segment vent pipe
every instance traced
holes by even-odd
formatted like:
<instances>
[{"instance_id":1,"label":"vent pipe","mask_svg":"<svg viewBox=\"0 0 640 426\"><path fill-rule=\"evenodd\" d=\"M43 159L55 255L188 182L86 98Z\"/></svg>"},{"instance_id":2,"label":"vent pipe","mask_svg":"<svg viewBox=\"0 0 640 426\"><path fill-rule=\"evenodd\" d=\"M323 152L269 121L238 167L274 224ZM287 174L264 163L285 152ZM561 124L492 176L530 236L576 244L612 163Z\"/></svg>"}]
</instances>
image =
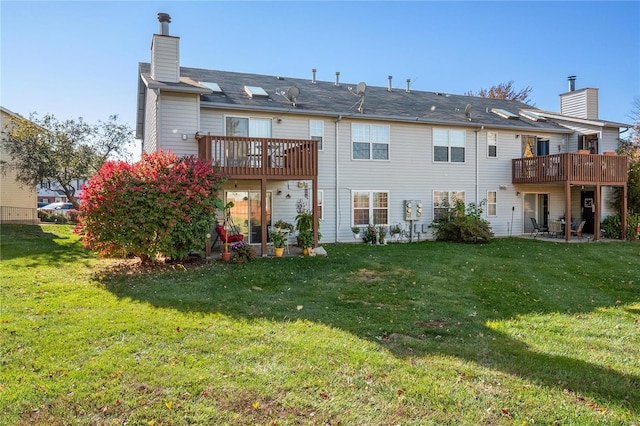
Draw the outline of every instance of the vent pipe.
<instances>
[{"instance_id":1,"label":"vent pipe","mask_svg":"<svg viewBox=\"0 0 640 426\"><path fill-rule=\"evenodd\" d=\"M568 79L568 89L570 92L575 91L575 86L576 76L569 76Z\"/></svg>"},{"instance_id":2,"label":"vent pipe","mask_svg":"<svg viewBox=\"0 0 640 426\"><path fill-rule=\"evenodd\" d=\"M388 77L388 91L391 92L392 90L392 77L390 74Z\"/></svg>"},{"instance_id":3,"label":"vent pipe","mask_svg":"<svg viewBox=\"0 0 640 426\"><path fill-rule=\"evenodd\" d=\"M160 34L163 35L169 35L169 23L171 22L171 18L169 14L167 13L158 13L158 20L160 24Z\"/></svg>"},{"instance_id":4,"label":"vent pipe","mask_svg":"<svg viewBox=\"0 0 640 426\"><path fill-rule=\"evenodd\" d=\"M311 82L315 84L316 82L316 73L317 71L314 67L312 70L312 80Z\"/></svg>"},{"instance_id":5,"label":"vent pipe","mask_svg":"<svg viewBox=\"0 0 640 426\"><path fill-rule=\"evenodd\" d=\"M406 93L410 93L410 85L411 79L407 79L406 82Z\"/></svg>"},{"instance_id":6,"label":"vent pipe","mask_svg":"<svg viewBox=\"0 0 640 426\"><path fill-rule=\"evenodd\" d=\"M335 84L337 87L339 84L339 79L340 73L339 71L335 73L336 77Z\"/></svg>"}]
</instances>

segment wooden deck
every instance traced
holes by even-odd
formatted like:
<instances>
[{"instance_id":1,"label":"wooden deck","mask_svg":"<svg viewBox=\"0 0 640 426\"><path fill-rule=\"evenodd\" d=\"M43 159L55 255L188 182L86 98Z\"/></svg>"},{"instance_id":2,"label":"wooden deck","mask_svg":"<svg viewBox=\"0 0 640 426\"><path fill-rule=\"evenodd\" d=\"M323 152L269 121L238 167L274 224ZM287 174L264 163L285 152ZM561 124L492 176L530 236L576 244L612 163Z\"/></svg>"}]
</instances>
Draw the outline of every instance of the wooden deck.
<instances>
[{"instance_id":1,"label":"wooden deck","mask_svg":"<svg viewBox=\"0 0 640 426\"><path fill-rule=\"evenodd\" d=\"M524 158L512 159L512 184L531 184L567 182L574 185L590 185L621 186L626 183L628 171L628 160L626 156L581 154L575 153L568 153Z\"/></svg>"},{"instance_id":2,"label":"wooden deck","mask_svg":"<svg viewBox=\"0 0 640 426\"><path fill-rule=\"evenodd\" d=\"M265 178L271 180L299 180L317 178L318 170L318 146L316 140L301 140L204 135L196 135L199 142L199 158L212 161L214 165L220 167L222 173L234 179L258 179Z\"/></svg>"}]
</instances>

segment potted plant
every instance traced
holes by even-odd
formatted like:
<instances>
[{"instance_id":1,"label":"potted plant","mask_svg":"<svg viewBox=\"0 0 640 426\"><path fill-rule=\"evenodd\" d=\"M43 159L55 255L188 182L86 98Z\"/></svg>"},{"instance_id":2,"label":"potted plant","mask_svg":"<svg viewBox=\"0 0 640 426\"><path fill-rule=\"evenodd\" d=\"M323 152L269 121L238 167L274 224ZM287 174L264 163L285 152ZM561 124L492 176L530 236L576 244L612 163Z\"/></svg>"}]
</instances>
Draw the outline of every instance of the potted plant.
<instances>
[{"instance_id":1,"label":"potted plant","mask_svg":"<svg viewBox=\"0 0 640 426\"><path fill-rule=\"evenodd\" d=\"M393 225L390 230L390 235L397 240L398 240L402 231L400 225L396 224L397 225Z\"/></svg>"},{"instance_id":2,"label":"potted plant","mask_svg":"<svg viewBox=\"0 0 640 426\"><path fill-rule=\"evenodd\" d=\"M248 244L244 241L239 241L230 246L233 253L236 263L241 263L246 260L246 261L250 261L256 258L256 253L254 249Z\"/></svg>"},{"instance_id":3,"label":"potted plant","mask_svg":"<svg viewBox=\"0 0 640 426\"><path fill-rule=\"evenodd\" d=\"M312 248L313 244L313 232L310 230L304 230L299 233L298 237L300 241L300 245L303 249L303 253L304 255L308 255L311 248Z\"/></svg>"},{"instance_id":4,"label":"potted plant","mask_svg":"<svg viewBox=\"0 0 640 426\"><path fill-rule=\"evenodd\" d=\"M274 228L279 229L288 229L289 231L293 231L294 229L294 225L283 220L278 220L273 226Z\"/></svg>"},{"instance_id":5,"label":"potted plant","mask_svg":"<svg viewBox=\"0 0 640 426\"><path fill-rule=\"evenodd\" d=\"M387 232L386 227L382 226L379 226L377 230L378 236L378 241L377 239L378 244L382 244L382 245L386 244L386 239L385 239Z\"/></svg>"},{"instance_id":6,"label":"potted plant","mask_svg":"<svg viewBox=\"0 0 640 426\"><path fill-rule=\"evenodd\" d=\"M223 212L223 226L225 233L226 238L223 240L224 245L223 251L221 254L221 260L227 261L231 260L232 254L229 250L228 237L229 233L227 217L228 219L230 212L230 210L235 204L231 201L225 204L222 199L216 197L215 207Z\"/></svg>"},{"instance_id":7,"label":"potted plant","mask_svg":"<svg viewBox=\"0 0 640 426\"><path fill-rule=\"evenodd\" d=\"M275 228L270 234L270 239L274 246L274 252L276 257L282 257L283 255L285 245L288 239L288 231L283 233L282 228Z\"/></svg>"},{"instance_id":8,"label":"potted plant","mask_svg":"<svg viewBox=\"0 0 640 426\"><path fill-rule=\"evenodd\" d=\"M360 233L360 228L356 226L350 227L353 234L354 239L356 242L358 238Z\"/></svg>"}]
</instances>

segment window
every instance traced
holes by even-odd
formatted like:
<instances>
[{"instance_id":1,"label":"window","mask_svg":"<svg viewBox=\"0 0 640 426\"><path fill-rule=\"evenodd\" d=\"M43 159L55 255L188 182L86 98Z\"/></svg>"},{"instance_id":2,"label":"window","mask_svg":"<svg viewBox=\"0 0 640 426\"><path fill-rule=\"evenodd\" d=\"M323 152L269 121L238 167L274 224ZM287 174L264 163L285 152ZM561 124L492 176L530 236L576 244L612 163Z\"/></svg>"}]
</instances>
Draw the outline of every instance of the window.
<instances>
[{"instance_id":1,"label":"window","mask_svg":"<svg viewBox=\"0 0 640 426\"><path fill-rule=\"evenodd\" d=\"M226 117L226 135L229 136L258 137L267 138L271 138L271 119L244 118L240 117Z\"/></svg>"},{"instance_id":2,"label":"window","mask_svg":"<svg viewBox=\"0 0 640 426\"><path fill-rule=\"evenodd\" d=\"M434 220L436 222L442 218L447 216L451 210L455 207L457 201L465 202L465 195L464 191L433 191L433 203L434 209L433 214Z\"/></svg>"},{"instance_id":3,"label":"window","mask_svg":"<svg viewBox=\"0 0 640 426\"><path fill-rule=\"evenodd\" d=\"M495 132L487 132L487 156L491 158L496 158L497 156L497 146L498 134Z\"/></svg>"},{"instance_id":4,"label":"window","mask_svg":"<svg viewBox=\"0 0 640 426\"><path fill-rule=\"evenodd\" d=\"M495 191L488 191L487 194L487 216L497 216L497 192Z\"/></svg>"},{"instance_id":5,"label":"window","mask_svg":"<svg viewBox=\"0 0 640 426\"><path fill-rule=\"evenodd\" d=\"M549 140L547 139L537 139L537 156L548 155L550 154L549 149Z\"/></svg>"},{"instance_id":6,"label":"window","mask_svg":"<svg viewBox=\"0 0 640 426\"><path fill-rule=\"evenodd\" d=\"M373 224L372 225L388 225L388 192L362 191L355 191L352 193L353 211L353 226Z\"/></svg>"},{"instance_id":7,"label":"window","mask_svg":"<svg viewBox=\"0 0 640 426\"><path fill-rule=\"evenodd\" d=\"M319 151L323 150L324 122L319 120L310 120L309 124L310 126L310 139L318 141L318 149Z\"/></svg>"},{"instance_id":8,"label":"window","mask_svg":"<svg viewBox=\"0 0 640 426\"><path fill-rule=\"evenodd\" d=\"M439 162L465 162L465 144L466 134L464 130L459 130L437 129L433 128L434 161Z\"/></svg>"},{"instance_id":9,"label":"window","mask_svg":"<svg viewBox=\"0 0 640 426\"><path fill-rule=\"evenodd\" d=\"M352 159L379 160L389 160L390 131L388 125L352 124Z\"/></svg>"},{"instance_id":10,"label":"window","mask_svg":"<svg viewBox=\"0 0 640 426\"><path fill-rule=\"evenodd\" d=\"M323 221L324 217L324 202L323 204L324 198L324 191L322 190L318 190L317 195L318 215L319 215L318 219Z\"/></svg>"}]
</instances>

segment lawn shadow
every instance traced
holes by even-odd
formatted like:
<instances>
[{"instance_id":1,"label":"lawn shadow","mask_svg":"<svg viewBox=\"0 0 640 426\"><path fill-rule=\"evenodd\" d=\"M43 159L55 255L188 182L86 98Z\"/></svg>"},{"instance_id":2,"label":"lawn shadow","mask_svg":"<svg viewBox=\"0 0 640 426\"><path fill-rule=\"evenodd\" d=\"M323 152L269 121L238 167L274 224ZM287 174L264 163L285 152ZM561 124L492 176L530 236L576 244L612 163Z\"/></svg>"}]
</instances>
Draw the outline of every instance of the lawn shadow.
<instances>
[{"instance_id":1,"label":"lawn shadow","mask_svg":"<svg viewBox=\"0 0 640 426\"><path fill-rule=\"evenodd\" d=\"M417 243L402 253L380 251L363 257L355 264L347 259L348 253L338 252L331 258L260 259L256 262L237 266L215 263L187 271L163 272L150 277L125 275L102 278L104 287L120 297L143 301L157 307L189 312L218 313L242 319L263 319L286 322L299 319L325 324L379 344L399 358L419 357L434 354L456 357L555 389L574 394L578 402L596 407L611 401L635 414L640 413L640 407L632 401L640 401L640 376L618 371L578 359L540 352L518 339L489 327L488 322L510 320L528 315L564 314L568 315L589 314L598 309L639 302L638 294L633 287L633 271L621 271L610 284L578 277L564 285L571 296L560 298L554 292L564 272L559 270L551 283L541 283L532 272L518 275L520 254L510 253L504 256L513 256L513 271L485 271L469 269L465 258L446 265L449 247L438 246L434 252L441 256L438 261L433 252L423 253ZM497 256L478 249L481 256ZM407 256L416 258L415 262L402 261ZM423 260L430 257L436 259L433 264ZM505 277L504 282L495 281L494 277Z\"/></svg>"},{"instance_id":2,"label":"lawn shadow","mask_svg":"<svg viewBox=\"0 0 640 426\"><path fill-rule=\"evenodd\" d=\"M59 265L85 261L93 255L83 249L76 239L71 236L70 232L47 232L41 225L3 224L0 228L1 247L0 254L0 259L5 260L22 259L24 263L20 266L36 267L43 265ZM46 225L50 226L67 226L65 225ZM67 225L68 230L72 228Z\"/></svg>"}]
</instances>

